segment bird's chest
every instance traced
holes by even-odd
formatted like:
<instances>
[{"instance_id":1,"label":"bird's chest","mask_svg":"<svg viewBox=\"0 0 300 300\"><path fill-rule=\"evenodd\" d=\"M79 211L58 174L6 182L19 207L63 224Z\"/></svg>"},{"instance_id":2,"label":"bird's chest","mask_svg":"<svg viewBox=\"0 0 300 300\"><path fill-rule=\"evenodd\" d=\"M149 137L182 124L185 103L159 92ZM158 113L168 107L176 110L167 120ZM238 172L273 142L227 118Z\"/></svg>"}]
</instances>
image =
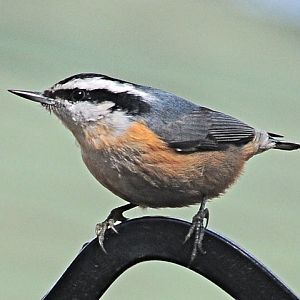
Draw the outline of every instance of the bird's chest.
<instances>
[{"instance_id":1,"label":"bird's chest","mask_svg":"<svg viewBox=\"0 0 300 300\"><path fill-rule=\"evenodd\" d=\"M96 179L106 187L119 196L125 199L131 199L140 193L157 185L158 180L156 174L160 173L155 171L156 167L154 158L159 149L165 147L164 142L162 141L144 125L139 123L133 123L128 129L121 134L117 135L111 134L110 128L92 127L88 128L84 131L79 143L81 147L82 155L83 160L90 171ZM152 158L147 156L152 153Z\"/></svg>"},{"instance_id":2,"label":"bird's chest","mask_svg":"<svg viewBox=\"0 0 300 300\"><path fill-rule=\"evenodd\" d=\"M215 151L186 154L179 154L172 150L152 132L143 125L136 123L121 136L115 137L88 132L85 143L81 145L83 159L86 165L95 178L107 188L124 199L139 205L155 207L169 207L189 205L201 201L201 197L205 195L210 198L218 195L231 185L242 169L243 163L236 160L237 150L226 152Z\"/></svg>"}]
</instances>

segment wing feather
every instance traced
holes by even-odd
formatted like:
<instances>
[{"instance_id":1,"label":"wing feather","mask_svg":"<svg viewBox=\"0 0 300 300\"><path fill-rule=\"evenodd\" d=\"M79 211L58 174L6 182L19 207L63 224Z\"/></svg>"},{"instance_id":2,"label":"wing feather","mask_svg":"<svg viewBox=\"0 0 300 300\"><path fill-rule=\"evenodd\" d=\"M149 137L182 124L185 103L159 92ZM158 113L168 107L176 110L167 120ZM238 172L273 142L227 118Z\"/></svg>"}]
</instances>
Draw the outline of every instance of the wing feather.
<instances>
[{"instance_id":1,"label":"wing feather","mask_svg":"<svg viewBox=\"0 0 300 300\"><path fill-rule=\"evenodd\" d=\"M254 138L255 130L250 126L242 122L237 119L222 113L202 107L200 107L189 113L186 114L176 121L167 123L163 131L163 137L170 147L174 148L178 151L183 152L191 152L196 151L224 149L225 148L232 144L240 145L248 142Z\"/></svg>"}]
</instances>

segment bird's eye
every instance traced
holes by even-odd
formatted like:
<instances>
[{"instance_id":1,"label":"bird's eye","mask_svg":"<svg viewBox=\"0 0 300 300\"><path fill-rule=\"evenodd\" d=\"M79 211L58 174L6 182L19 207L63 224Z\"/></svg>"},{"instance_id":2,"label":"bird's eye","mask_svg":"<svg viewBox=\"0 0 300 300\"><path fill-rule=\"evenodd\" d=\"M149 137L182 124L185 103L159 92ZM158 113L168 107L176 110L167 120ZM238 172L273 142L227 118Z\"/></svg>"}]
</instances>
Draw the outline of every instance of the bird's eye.
<instances>
[{"instance_id":1,"label":"bird's eye","mask_svg":"<svg viewBox=\"0 0 300 300\"><path fill-rule=\"evenodd\" d=\"M71 100L75 102L77 101L81 101L85 98L86 94L87 93L83 90L77 89L73 91L72 90L71 96Z\"/></svg>"}]
</instances>

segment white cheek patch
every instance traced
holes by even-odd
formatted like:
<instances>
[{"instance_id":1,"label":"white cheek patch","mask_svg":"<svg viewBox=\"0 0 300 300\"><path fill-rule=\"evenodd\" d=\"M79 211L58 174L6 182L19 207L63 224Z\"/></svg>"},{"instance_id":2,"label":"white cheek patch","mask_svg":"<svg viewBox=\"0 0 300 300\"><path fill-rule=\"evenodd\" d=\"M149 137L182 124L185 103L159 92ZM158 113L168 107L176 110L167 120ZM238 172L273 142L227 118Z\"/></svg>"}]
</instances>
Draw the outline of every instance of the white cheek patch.
<instances>
[{"instance_id":1,"label":"white cheek patch","mask_svg":"<svg viewBox=\"0 0 300 300\"><path fill-rule=\"evenodd\" d=\"M97 121L103 118L112 112L109 110L115 105L113 102L107 101L97 104L90 103L86 101L85 102L71 103L67 102L66 107L70 114L72 119L76 122L84 122Z\"/></svg>"},{"instance_id":2,"label":"white cheek patch","mask_svg":"<svg viewBox=\"0 0 300 300\"><path fill-rule=\"evenodd\" d=\"M103 120L103 124L107 125L108 127L112 129L112 131L116 136L121 134L129 128L131 124L131 120L129 116L124 112L123 111L115 110L104 118Z\"/></svg>"},{"instance_id":3,"label":"white cheek patch","mask_svg":"<svg viewBox=\"0 0 300 300\"><path fill-rule=\"evenodd\" d=\"M67 127L71 125L69 118L75 123L81 126L86 126L93 125L94 122L101 123L105 126L111 129L111 132L115 135L119 135L123 133L130 125L131 121L130 117L123 111L119 110L111 111L111 108L115 106L115 103L108 101L97 104L86 102L81 102L75 103L65 102L64 104L65 110L68 117L66 120L61 114L60 116L63 120Z\"/></svg>"}]
</instances>

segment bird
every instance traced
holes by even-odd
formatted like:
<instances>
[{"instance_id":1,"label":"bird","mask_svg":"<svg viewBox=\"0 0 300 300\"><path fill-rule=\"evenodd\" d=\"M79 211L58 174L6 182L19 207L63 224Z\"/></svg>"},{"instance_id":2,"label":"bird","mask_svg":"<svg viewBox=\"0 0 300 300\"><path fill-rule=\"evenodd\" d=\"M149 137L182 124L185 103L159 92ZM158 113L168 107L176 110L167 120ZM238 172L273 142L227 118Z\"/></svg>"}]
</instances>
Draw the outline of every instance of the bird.
<instances>
[{"instance_id":1,"label":"bird","mask_svg":"<svg viewBox=\"0 0 300 300\"><path fill-rule=\"evenodd\" d=\"M113 193L129 203L113 209L105 220L97 224L95 229L101 248L105 251L104 242L106 229L111 228L117 232L114 223L128 219L122 213L137 206L155 208L169 207L176 208L199 204L199 209L192 219L191 225L183 243L193 237L191 263L200 252L204 254L203 239L209 216L209 212L206 206L208 200L223 195L242 173L245 163L253 156L271 149L288 150L300 149L300 144L285 141L281 135L258 129L226 114L196 104L172 93L155 88L126 81L95 73L80 73L62 80L42 92L35 92L23 90L7 90L16 95L39 103L49 111L54 113L71 132L79 144L83 161L96 180Z\"/></svg>"}]
</instances>

